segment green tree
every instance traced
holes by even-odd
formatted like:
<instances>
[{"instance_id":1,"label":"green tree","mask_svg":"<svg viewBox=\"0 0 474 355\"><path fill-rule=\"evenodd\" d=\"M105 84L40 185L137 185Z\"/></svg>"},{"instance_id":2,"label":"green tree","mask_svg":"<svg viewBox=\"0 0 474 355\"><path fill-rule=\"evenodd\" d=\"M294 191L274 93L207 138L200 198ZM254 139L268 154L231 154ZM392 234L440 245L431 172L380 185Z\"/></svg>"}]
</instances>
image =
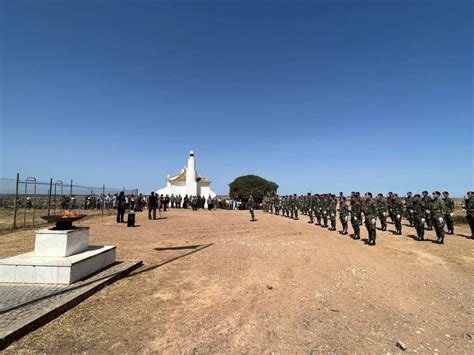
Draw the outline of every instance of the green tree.
<instances>
[{"instance_id":1,"label":"green tree","mask_svg":"<svg viewBox=\"0 0 474 355\"><path fill-rule=\"evenodd\" d=\"M279 186L275 183L258 176L254 175L248 175L242 176L236 178L233 182L229 184L229 196L232 198L237 198L243 201L247 201L251 193L257 202L261 203L264 196L268 193L276 193Z\"/></svg>"}]
</instances>

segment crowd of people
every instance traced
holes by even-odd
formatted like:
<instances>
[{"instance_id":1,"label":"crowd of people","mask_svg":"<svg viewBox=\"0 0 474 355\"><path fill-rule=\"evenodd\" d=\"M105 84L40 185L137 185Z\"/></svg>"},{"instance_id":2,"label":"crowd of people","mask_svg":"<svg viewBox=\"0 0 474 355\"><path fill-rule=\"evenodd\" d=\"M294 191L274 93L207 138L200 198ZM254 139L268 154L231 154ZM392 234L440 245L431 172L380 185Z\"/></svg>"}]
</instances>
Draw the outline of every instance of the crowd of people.
<instances>
[{"instance_id":1,"label":"crowd of people","mask_svg":"<svg viewBox=\"0 0 474 355\"><path fill-rule=\"evenodd\" d=\"M353 229L352 239L360 239L360 226L365 224L369 237L368 244L375 245L376 239L377 221L380 221L380 230L387 231L387 217L395 227L395 234L402 235L402 218L407 218L410 227L415 227L418 241L424 240L425 229L435 230L437 238L435 243L444 244L445 234L454 234L454 213L455 203L447 191L441 193L435 190L431 196L427 191L414 195L409 191L402 200L396 193L390 192L385 196L380 193L374 197L370 191L362 197L359 192L352 192L350 196L346 196L341 192L338 196L330 193L322 194L292 195L280 196L275 194L264 197L262 204L263 211L298 220L298 214L307 215L309 219L308 223L312 223L336 232L337 216L342 226L341 235L348 234L349 221ZM474 238L474 192L470 191L465 197L463 207L466 214L466 218L471 230L471 238ZM250 208L253 221L253 208Z\"/></svg>"},{"instance_id":2,"label":"crowd of people","mask_svg":"<svg viewBox=\"0 0 474 355\"><path fill-rule=\"evenodd\" d=\"M149 219L156 219L156 213L157 209L161 214L161 211L166 212L168 208L180 208L187 209L189 206L194 211L207 208L208 210L212 210L217 208L218 203L217 198L212 198L210 195L207 199L202 196L191 196L185 195L183 198L180 194L176 196L172 194L171 196L165 195L159 195L152 191L148 197L144 206L144 207L148 209L148 215Z\"/></svg>"}]
</instances>

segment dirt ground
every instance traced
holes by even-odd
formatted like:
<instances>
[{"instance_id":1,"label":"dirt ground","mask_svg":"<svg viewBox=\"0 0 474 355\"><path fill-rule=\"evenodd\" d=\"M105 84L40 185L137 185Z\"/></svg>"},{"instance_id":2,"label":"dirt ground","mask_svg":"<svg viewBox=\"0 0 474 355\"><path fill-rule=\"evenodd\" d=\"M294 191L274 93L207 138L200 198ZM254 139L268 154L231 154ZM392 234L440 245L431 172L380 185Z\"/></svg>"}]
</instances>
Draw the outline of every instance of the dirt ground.
<instances>
[{"instance_id":1,"label":"dirt ground","mask_svg":"<svg viewBox=\"0 0 474 355\"><path fill-rule=\"evenodd\" d=\"M446 236L445 245L413 241L414 229L404 225L403 236L394 236L392 224L387 232L377 231L377 246L373 247L308 223L306 216L297 221L257 211L258 222L250 223L248 211L207 211L173 210L166 213L164 219L149 222L144 213L138 215L137 228L115 223L112 216L81 222L91 226L91 244L117 244L118 260L143 260L144 266L125 278L105 288L50 323L12 344L4 352L87 353L122 353L155 352L159 353L308 352L370 353L397 352L396 342L401 339L407 346L407 352L430 353L473 353L474 322L474 240L468 239L468 226L457 226L455 236ZM34 234L31 230L13 234L2 235L0 239L0 257L6 257L33 249ZM426 238L435 240L434 232L427 231ZM362 239L368 238L366 230L362 227Z\"/></svg>"}]
</instances>

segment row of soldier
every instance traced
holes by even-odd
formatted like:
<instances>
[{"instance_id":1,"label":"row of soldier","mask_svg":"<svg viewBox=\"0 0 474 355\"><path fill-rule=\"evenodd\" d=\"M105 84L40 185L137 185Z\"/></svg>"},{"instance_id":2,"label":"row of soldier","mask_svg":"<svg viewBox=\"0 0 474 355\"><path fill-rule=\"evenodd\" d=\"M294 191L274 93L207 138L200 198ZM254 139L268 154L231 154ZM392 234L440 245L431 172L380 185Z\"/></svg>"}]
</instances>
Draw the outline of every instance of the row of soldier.
<instances>
[{"instance_id":1,"label":"row of soldier","mask_svg":"<svg viewBox=\"0 0 474 355\"><path fill-rule=\"evenodd\" d=\"M371 192L367 192L363 198L358 192L352 192L350 197L346 197L341 192L337 198L335 194L317 194L313 195L309 193L305 196L290 195L284 196L273 195L266 196L262 202L262 208L268 212L287 217L297 219L299 212L309 217L309 222L327 228L330 221L330 230L336 231L337 212L339 211L339 219L342 225L341 235L348 234L349 221L354 229L353 239L360 239L360 227L364 221L369 235L368 245L375 245L376 235L376 223L379 219L383 231L387 230L387 217L395 226L396 234L402 235L402 217L406 215L410 226L416 228L417 240L424 240L425 226L429 230L435 229L437 238L436 243L443 244L445 235L444 227L447 226L447 234L454 234L454 202L446 191L441 195L439 191L432 192L432 198L426 190L421 195L408 192L403 202L396 193L389 192L386 197L379 193L374 199ZM474 192L469 192L465 202L465 206L468 222L474 236Z\"/></svg>"}]
</instances>

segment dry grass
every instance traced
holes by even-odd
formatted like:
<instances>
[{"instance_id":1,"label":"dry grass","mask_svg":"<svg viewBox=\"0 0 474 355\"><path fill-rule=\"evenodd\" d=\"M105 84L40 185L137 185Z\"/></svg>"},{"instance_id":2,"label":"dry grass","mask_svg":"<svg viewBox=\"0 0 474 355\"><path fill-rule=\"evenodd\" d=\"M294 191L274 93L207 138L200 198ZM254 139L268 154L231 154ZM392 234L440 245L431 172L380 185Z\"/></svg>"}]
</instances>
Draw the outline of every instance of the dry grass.
<instances>
[{"instance_id":1,"label":"dry grass","mask_svg":"<svg viewBox=\"0 0 474 355\"><path fill-rule=\"evenodd\" d=\"M408 350L423 353L473 353L473 326L474 240L467 239L468 231L466 225L456 226L456 236L446 236L446 245L413 241L414 228L403 226L404 236L395 236L390 231L378 232L377 246L373 247L307 223L306 217L297 221L257 212L258 222L250 223L248 211L208 211L172 210L165 214L166 219L149 221L144 213L138 215L136 229L115 223L113 217L97 218L79 223L91 225L91 243L117 245L119 260L144 260L144 266L125 278L99 292L62 316L10 346L5 353L27 352L64 353L128 353L147 352L168 353L303 352L382 353L399 351L394 345L399 338L408 345ZM1 256L8 256L33 249L33 236L31 232L22 231L0 237ZM434 232L427 231L426 236L429 240L435 239ZM366 238L367 232L362 227L362 238Z\"/></svg>"}]
</instances>

